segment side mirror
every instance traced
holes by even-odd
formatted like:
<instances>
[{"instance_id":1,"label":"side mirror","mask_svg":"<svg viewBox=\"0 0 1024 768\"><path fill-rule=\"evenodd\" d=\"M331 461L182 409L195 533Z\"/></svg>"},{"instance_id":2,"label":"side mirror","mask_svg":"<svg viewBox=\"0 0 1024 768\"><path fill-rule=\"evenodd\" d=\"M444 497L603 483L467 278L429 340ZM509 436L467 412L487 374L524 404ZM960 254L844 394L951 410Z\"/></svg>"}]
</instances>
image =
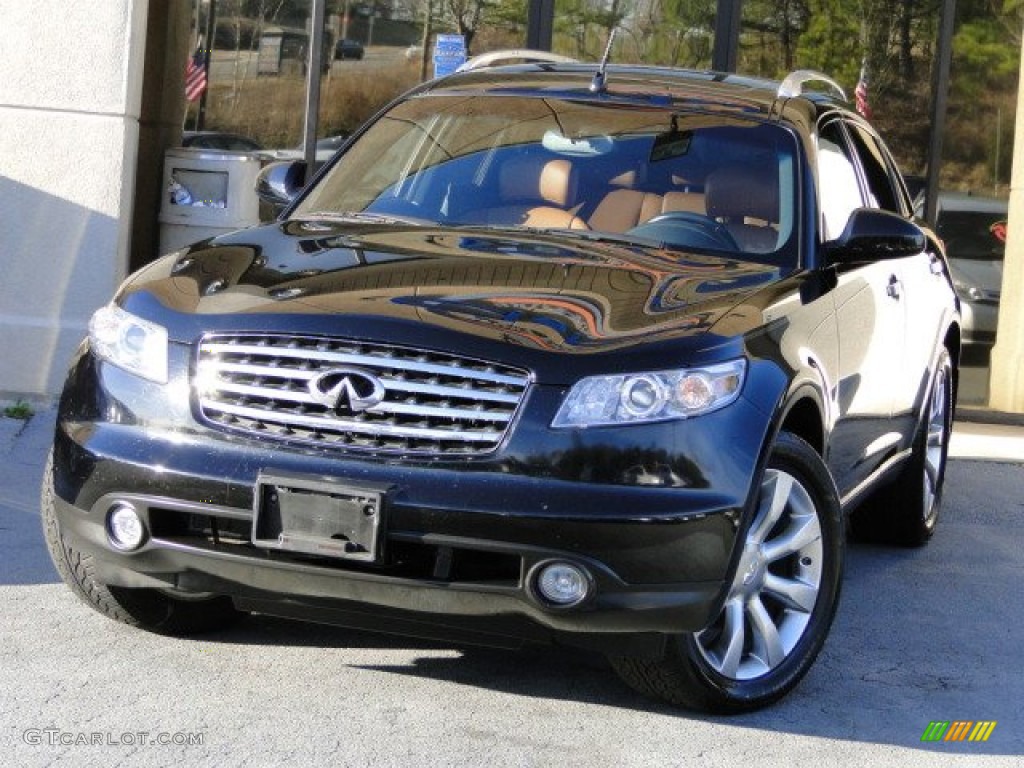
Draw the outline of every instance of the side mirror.
<instances>
[{"instance_id":1,"label":"side mirror","mask_svg":"<svg viewBox=\"0 0 1024 768\"><path fill-rule=\"evenodd\" d=\"M261 170L257 177L256 186L256 194L261 200L274 208L278 212L292 202L304 186L306 166L305 161L286 161L271 163Z\"/></svg>"},{"instance_id":2,"label":"side mirror","mask_svg":"<svg viewBox=\"0 0 1024 768\"><path fill-rule=\"evenodd\" d=\"M855 263L900 258L922 253L926 247L926 235L916 224L891 212L868 208L859 208L852 213L843 232L840 237L826 244L827 254L829 263Z\"/></svg>"}]
</instances>

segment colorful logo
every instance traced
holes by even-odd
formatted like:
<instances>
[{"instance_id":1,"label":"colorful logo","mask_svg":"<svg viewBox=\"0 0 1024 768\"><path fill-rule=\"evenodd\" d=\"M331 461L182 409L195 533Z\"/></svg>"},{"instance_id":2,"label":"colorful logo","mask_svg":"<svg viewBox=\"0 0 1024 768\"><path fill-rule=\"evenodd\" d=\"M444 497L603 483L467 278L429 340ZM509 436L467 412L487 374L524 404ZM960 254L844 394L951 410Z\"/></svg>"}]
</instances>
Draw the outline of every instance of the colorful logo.
<instances>
[{"instance_id":1,"label":"colorful logo","mask_svg":"<svg viewBox=\"0 0 1024 768\"><path fill-rule=\"evenodd\" d=\"M998 721L931 721L921 737L921 742L936 742L940 741L953 742L960 742L964 741L981 742L988 741Z\"/></svg>"},{"instance_id":2,"label":"colorful logo","mask_svg":"<svg viewBox=\"0 0 1024 768\"><path fill-rule=\"evenodd\" d=\"M1007 233L1008 227L1006 221L999 221L992 224L989 229L990 233L1001 243L1005 243L1007 238Z\"/></svg>"}]
</instances>

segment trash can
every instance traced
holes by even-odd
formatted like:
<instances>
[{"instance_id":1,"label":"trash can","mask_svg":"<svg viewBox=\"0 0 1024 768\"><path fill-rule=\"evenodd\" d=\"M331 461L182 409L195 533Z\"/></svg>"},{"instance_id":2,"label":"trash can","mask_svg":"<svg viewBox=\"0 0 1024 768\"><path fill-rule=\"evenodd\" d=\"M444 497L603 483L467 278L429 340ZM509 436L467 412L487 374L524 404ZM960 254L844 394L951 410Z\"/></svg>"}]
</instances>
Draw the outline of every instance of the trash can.
<instances>
[{"instance_id":1,"label":"trash can","mask_svg":"<svg viewBox=\"0 0 1024 768\"><path fill-rule=\"evenodd\" d=\"M158 218L160 226L160 252L166 253L205 238L214 236L259 223L259 204L256 192L256 180L261 167L261 159L249 153L183 148L171 148L165 152L162 202Z\"/></svg>"}]
</instances>

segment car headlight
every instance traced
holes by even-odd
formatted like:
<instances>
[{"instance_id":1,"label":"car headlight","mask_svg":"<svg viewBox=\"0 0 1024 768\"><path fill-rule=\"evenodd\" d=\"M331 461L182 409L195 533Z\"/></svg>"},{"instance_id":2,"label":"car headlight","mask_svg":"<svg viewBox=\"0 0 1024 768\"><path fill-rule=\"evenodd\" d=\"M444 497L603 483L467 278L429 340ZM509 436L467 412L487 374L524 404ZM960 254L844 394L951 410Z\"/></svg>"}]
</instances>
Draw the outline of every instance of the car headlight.
<instances>
[{"instance_id":1,"label":"car headlight","mask_svg":"<svg viewBox=\"0 0 1024 768\"><path fill-rule=\"evenodd\" d=\"M957 293L962 299L966 299L974 301L979 301L985 298L984 293L980 288L974 285L958 281L954 281L954 287Z\"/></svg>"},{"instance_id":2,"label":"car headlight","mask_svg":"<svg viewBox=\"0 0 1024 768\"><path fill-rule=\"evenodd\" d=\"M97 356L140 377L159 383L166 383L168 379L168 335L165 328L135 316L112 304L98 309L89 321L89 336L92 349Z\"/></svg>"},{"instance_id":3,"label":"car headlight","mask_svg":"<svg viewBox=\"0 0 1024 768\"><path fill-rule=\"evenodd\" d=\"M572 388L552 422L553 427L581 427L651 422L692 417L719 409L734 401L741 391L746 369L746 360L739 359L726 363L700 368L589 377L581 380Z\"/></svg>"}]
</instances>

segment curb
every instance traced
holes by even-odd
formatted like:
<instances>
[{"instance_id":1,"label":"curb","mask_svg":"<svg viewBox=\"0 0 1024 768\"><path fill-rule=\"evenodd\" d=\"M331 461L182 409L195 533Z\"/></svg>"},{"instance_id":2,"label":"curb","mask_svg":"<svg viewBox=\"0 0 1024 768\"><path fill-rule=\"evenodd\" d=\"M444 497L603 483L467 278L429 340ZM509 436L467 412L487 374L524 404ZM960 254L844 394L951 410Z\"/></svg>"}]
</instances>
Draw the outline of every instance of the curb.
<instances>
[{"instance_id":1,"label":"curb","mask_svg":"<svg viewBox=\"0 0 1024 768\"><path fill-rule=\"evenodd\" d=\"M1024 427L1024 414L1010 413L977 406L960 406L956 408L954 422L961 422L1007 426Z\"/></svg>"}]
</instances>

